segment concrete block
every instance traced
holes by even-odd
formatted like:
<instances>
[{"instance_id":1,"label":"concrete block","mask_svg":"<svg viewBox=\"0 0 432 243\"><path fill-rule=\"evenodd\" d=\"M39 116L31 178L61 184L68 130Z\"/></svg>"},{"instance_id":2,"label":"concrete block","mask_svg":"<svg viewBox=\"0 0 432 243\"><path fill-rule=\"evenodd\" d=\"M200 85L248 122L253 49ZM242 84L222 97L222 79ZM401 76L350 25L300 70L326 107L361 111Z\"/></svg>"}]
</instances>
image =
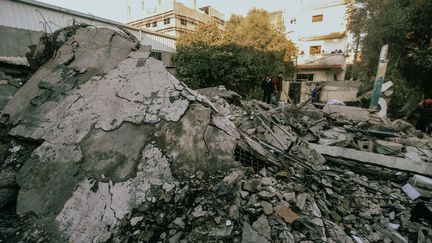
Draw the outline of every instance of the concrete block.
<instances>
[{"instance_id":1,"label":"concrete block","mask_svg":"<svg viewBox=\"0 0 432 243\"><path fill-rule=\"evenodd\" d=\"M359 150L362 151L369 152L373 152L374 146L374 145L373 141L369 140L364 141L360 140L357 142Z\"/></svg>"},{"instance_id":2,"label":"concrete block","mask_svg":"<svg viewBox=\"0 0 432 243\"><path fill-rule=\"evenodd\" d=\"M401 153L404 146L401 144L396 143L382 140L375 140L376 144L375 148L376 152L381 154L388 155L397 155Z\"/></svg>"}]
</instances>

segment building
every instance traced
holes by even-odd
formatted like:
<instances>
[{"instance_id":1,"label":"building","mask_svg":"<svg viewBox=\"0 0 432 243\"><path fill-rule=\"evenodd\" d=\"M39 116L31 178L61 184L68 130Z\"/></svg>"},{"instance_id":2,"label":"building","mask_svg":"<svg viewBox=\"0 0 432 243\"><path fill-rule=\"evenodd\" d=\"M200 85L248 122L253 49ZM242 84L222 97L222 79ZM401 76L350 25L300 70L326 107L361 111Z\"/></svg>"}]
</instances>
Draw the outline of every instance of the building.
<instances>
[{"instance_id":1,"label":"building","mask_svg":"<svg viewBox=\"0 0 432 243\"><path fill-rule=\"evenodd\" d=\"M196 0L190 1L188 2L193 6L185 6L186 3L182 3L175 0L155 0L144 3L146 4L141 6L144 17L138 20L128 23L129 26L155 31L161 33L170 35L178 38L180 35L192 32L196 29L199 24L212 21L216 23L220 29L223 29L225 23L223 14L219 12L211 6L207 6L197 9L197 5ZM133 11L133 9L129 9L129 11Z\"/></svg>"},{"instance_id":2,"label":"building","mask_svg":"<svg viewBox=\"0 0 432 243\"><path fill-rule=\"evenodd\" d=\"M288 36L295 42L298 48L297 69L296 79L311 81L339 81L345 79L345 75L346 65L352 60L352 42L347 29L347 13L351 0L297 0L299 5L287 11L286 10L285 23Z\"/></svg>"},{"instance_id":3,"label":"building","mask_svg":"<svg viewBox=\"0 0 432 243\"><path fill-rule=\"evenodd\" d=\"M269 13L269 19L272 25L281 30L284 23L284 15L283 11L274 11Z\"/></svg>"}]
</instances>

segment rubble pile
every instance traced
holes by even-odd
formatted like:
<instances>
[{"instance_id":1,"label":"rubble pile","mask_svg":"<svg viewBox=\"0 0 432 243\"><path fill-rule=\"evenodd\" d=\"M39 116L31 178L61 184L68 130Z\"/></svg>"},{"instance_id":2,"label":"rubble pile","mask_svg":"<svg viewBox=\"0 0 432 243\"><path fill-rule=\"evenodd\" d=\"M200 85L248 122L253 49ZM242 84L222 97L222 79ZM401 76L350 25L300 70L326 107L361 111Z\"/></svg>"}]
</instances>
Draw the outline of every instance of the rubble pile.
<instances>
[{"instance_id":1,"label":"rubble pile","mask_svg":"<svg viewBox=\"0 0 432 243\"><path fill-rule=\"evenodd\" d=\"M358 242L428 242L432 240L430 201L432 189L429 166L430 137L423 137L402 121L391 123L371 115L367 110L335 106L318 109L310 105L300 107L290 106L276 108L255 100L245 101L238 95L221 87L195 91L190 89L167 72L159 61L150 57L150 47L142 46L125 31L85 26L77 26L56 32L54 36L44 40L34 48L32 56L45 58L31 61L42 65L2 110L2 149L6 150L0 173L10 173L7 186L1 179L0 190L12 186L15 190L6 197L0 196L9 213L0 221L0 240L7 242ZM53 54L48 61L46 51ZM45 51L45 46L56 47ZM16 215L9 212L16 208Z\"/></svg>"},{"instance_id":2,"label":"rubble pile","mask_svg":"<svg viewBox=\"0 0 432 243\"><path fill-rule=\"evenodd\" d=\"M1 71L0 72L0 112L3 108L18 90L27 80L27 75L19 75L15 77L8 75Z\"/></svg>"}]
</instances>

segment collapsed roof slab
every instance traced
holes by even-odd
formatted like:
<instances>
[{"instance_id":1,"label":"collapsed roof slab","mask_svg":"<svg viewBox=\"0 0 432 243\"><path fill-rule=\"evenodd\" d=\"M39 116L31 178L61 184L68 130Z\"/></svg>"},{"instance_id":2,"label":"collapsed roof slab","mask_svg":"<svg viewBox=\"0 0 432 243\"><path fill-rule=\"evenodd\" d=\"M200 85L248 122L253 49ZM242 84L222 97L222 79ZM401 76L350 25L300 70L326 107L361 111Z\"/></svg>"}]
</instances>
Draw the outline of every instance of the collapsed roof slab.
<instances>
[{"instance_id":1,"label":"collapsed roof slab","mask_svg":"<svg viewBox=\"0 0 432 243\"><path fill-rule=\"evenodd\" d=\"M341 158L359 162L364 163L376 165L398 170L411 172L428 176L432 176L432 164L418 161L415 161L403 158L390 156L368 152L359 151L354 149L345 148L332 146L328 146L315 144L310 144L310 147L316 150L323 155Z\"/></svg>"}]
</instances>

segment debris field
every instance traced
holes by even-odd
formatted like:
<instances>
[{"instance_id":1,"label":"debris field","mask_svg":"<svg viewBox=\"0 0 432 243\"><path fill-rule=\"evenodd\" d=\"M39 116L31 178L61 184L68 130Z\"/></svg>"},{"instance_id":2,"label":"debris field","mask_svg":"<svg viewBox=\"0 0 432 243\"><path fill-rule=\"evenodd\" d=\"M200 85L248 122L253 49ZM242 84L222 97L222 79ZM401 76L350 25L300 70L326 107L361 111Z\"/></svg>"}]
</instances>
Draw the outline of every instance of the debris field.
<instances>
[{"instance_id":1,"label":"debris field","mask_svg":"<svg viewBox=\"0 0 432 243\"><path fill-rule=\"evenodd\" d=\"M125 30L78 25L69 27L43 37L27 56L29 62L37 71L26 81L0 75L0 85L9 85L8 94L0 97L1 124L0 132L0 242L290 242L432 242L432 139L404 121L383 119L372 111L362 108L334 105L318 108L310 104L275 107L255 100L244 100L237 94L222 87L192 90L169 73L158 60L150 57L150 47L142 45Z\"/></svg>"}]
</instances>

